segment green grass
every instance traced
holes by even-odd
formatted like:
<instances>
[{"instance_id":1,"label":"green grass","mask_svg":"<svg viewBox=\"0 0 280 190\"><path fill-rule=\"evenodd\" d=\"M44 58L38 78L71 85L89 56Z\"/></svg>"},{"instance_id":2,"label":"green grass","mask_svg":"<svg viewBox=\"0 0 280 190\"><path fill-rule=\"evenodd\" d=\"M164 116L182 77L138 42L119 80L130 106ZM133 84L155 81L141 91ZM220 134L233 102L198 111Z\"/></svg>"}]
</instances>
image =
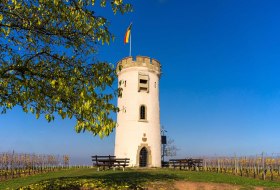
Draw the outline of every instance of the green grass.
<instances>
[{"instance_id":1,"label":"green grass","mask_svg":"<svg viewBox=\"0 0 280 190\"><path fill-rule=\"evenodd\" d=\"M184 181L203 182L224 183L236 185L246 188L257 186L276 188L280 188L280 182L270 181L266 181L231 175L225 174L205 172L198 172L184 171L169 169L129 169L123 172L119 170L114 171L110 170L97 172L96 169L72 169L36 175L0 182L0 189L15 189L32 184L41 184L38 186L32 186L37 188L42 187L41 189L70 189L74 190L79 189L78 186L91 187L102 189L142 189L150 184L163 184L166 188L169 184L172 188L173 181L179 181L186 180Z\"/></svg>"}]
</instances>

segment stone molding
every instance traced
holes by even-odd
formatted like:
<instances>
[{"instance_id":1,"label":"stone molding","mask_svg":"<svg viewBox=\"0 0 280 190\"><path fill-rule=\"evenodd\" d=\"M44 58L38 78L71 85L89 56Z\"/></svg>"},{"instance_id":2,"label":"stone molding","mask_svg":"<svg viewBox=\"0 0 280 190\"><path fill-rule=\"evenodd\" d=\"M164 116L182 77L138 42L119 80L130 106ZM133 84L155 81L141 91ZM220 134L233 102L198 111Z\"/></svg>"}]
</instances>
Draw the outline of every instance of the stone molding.
<instances>
[{"instance_id":1,"label":"stone molding","mask_svg":"<svg viewBox=\"0 0 280 190\"><path fill-rule=\"evenodd\" d=\"M152 160L151 147L147 145L149 144L147 143L141 143L138 147L136 157L136 166L139 167L140 167L140 163L138 162L140 162L139 157L140 159L140 153L141 149L145 147L147 150L147 155L148 153L147 158L147 166L145 167L151 167L152 165Z\"/></svg>"},{"instance_id":2,"label":"stone molding","mask_svg":"<svg viewBox=\"0 0 280 190\"><path fill-rule=\"evenodd\" d=\"M121 60L117 63L117 73L118 73L127 68L134 67L145 67L149 69L149 71L155 72L156 74L160 76L161 74L161 66L158 60L145 56L136 56L136 60L133 60L133 57L129 56L131 57L126 57Z\"/></svg>"}]
</instances>

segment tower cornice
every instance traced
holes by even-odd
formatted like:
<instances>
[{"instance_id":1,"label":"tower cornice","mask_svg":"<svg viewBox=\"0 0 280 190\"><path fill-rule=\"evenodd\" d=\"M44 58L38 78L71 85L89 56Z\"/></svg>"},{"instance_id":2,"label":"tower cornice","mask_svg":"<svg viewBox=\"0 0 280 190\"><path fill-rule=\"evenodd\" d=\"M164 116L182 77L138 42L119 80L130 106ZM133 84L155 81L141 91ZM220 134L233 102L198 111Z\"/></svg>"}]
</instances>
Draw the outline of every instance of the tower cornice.
<instances>
[{"instance_id":1,"label":"tower cornice","mask_svg":"<svg viewBox=\"0 0 280 190\"><path fill-rule=\"evenodd\" d=\"M117 63L117 73L119 73L127 68L136 67L145 67L149 69L147 70L154 72L160 76L161 74L161 65L159 61L155 59L145 56L136 56L136 58L134 61L132 56L130 56L124 58Z\"/></svg>"}]
</instances>

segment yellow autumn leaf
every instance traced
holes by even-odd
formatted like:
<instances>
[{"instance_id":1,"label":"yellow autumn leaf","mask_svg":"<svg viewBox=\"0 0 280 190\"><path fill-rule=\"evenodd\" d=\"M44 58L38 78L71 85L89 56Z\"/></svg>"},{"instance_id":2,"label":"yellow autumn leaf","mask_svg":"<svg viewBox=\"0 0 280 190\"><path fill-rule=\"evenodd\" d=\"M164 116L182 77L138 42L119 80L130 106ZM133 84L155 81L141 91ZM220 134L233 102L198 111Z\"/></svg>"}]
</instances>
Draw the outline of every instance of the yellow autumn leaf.
<instances>
[{"instance_id":1,"label":"yellow autumn leaf","mask_svg":"<svg viewBox=\"0 0 280 190\"><path fill-rule=\"evenodd\" d=\"M80 94L81 98L84 98L84 93L83 90Z\"/></svg>"},{"instance_id":2,"label":"yellow autumn leaf","mask_svg":"<svg viewBox=\"0 0 280 190\"><path fill-rule=\"evenodd\" d=\"M51 82L51 86L54 87L55 87L56 83L56 80L52 80Z\"/></svg>"},{"instance_id":3,"label":"yellow autumn leaf","mask_svg":"<svg viewBox=\"0 0 280 190\"><path fill-rule=\"evenodd\" d=\"M121 0L116 0L113 2L117 5L119 5L123 3L123 1Z\"/></svg>"}]
</instances>

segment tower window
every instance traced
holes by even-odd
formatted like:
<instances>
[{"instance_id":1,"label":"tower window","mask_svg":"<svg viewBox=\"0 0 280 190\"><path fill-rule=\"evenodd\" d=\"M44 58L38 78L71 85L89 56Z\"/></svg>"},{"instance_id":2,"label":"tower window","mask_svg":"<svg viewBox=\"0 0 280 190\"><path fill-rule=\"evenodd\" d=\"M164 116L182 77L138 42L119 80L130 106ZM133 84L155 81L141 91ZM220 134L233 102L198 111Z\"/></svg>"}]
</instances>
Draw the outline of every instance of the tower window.
<instances>
[{"instance_id":1,"label":"tower window","mask_svg":"<svg viewBox=\"0 0 280 190\"><path fill-rule=\"evenodd\" d=\"M147 84L148 81L146 80L140 79L140 83L143 84Z\"/></svg>"},{"instance_id":2,"label":"tower window","mask_svg":"<svg viewBox=\"0 0 280 190\"><path fill-rule=\"evenodd\" d=\"M124 85L126 88L126 81L125 79Z\"/></svg>"},{"instance_id":3,"label":"tower window","mask_svg":"<svg viewBox=\"0 0 280 190\"><path fill-rule=\"evenodd\" d=\"M149 92L149 76L146 74L139 73L138 76L138 89L139 93L140 91L144 91Z\"/></svg>"},{"instance_id":4,"label":"tower window","mask_svg":"<svg viewBox=\"0 0 280 190\"><path fill-rule=\"evenodd\" d=\"M140 120L147 120L147 110L145 105L141 105L140 108Z\"/></svg>"}]
</instances>

